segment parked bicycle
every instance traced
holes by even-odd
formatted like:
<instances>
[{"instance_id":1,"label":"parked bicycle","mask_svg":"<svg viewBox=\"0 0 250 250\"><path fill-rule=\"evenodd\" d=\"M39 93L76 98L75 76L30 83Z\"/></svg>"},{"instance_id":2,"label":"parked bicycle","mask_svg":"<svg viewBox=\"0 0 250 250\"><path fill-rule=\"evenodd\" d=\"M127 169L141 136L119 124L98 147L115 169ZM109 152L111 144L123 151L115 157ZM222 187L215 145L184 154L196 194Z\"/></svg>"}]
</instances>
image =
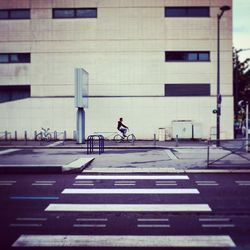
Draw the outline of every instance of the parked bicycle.
<instances>
[{"instance_id":1,"label":"parked bicycle","mask_svg":"<svg viewBox=\"0 0 250 250\"><path fill-rule=\"evenodd\" d=\"M113 140L113 141L118 142L128 142L130 143L135 141L136 139L135 135L133 133L129 134L128 134L125 138L122 134L118 133L114 135Z\"/></svg>"},{"instance_id":2,"label":"parked bicycle","mask_svg":"<svg viewBox=\"0 0 250 250\"><path fill-rule=\"evenodd\" d=\"M52 134L49 132L50 128L44 129L46 128L42 128L40 132L36 135L35 140L42 141L50 141L52 138Z\"/></svg>"}]
</instances>

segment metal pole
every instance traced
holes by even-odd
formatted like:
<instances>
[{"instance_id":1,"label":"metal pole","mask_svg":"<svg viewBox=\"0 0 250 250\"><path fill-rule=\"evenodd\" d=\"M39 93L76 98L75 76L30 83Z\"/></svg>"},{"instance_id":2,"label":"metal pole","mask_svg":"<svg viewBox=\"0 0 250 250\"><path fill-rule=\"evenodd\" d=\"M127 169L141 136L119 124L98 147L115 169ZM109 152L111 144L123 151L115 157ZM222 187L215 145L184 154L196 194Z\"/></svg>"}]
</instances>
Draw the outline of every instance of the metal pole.
<instances>
[{"instance_id":1,"label":"metal pole","mask_svg":"<svg viewBox=\"0 0 250 250\"><path fill-rule=\"evenodd\" d=\"M84 108L78 108L77 111L77 143L84 144L85 142L85 113Z\"/></svg>"},{"instance_id":2,"label":"metal pole","mask_svg":"<svg viewBox=\"0 0 250 250\"><path fill-rule=\"evenodd\" d=\"M207 152L207 168L209 167L209 163L210 151L209 153L210 147L210 139L208 139Z\"/></svg>"},{"instance_id":3,"label":"metal pole","mask_svg":"<svg viewBox=\"0 0 250 250\"><path fill-rule=\"evenodd\" d=\"M248 131L249 125L248 127L249 123L249 109L248 102L246 102L246 152L248 152Z\"/></svg>"},{"instance_id":4,"label":"metal pole","mask_svg":"<svg viewBox=\"0 0 250 250\"><path fill-rule=\"evenodd\" d=\"M221 106L220 88L220 21L221 15L218 15L217 18L217 111L216 115L217 115L216 123L217 127L216 134L216 145L219 146L220 146L220 124Z\"/></svg>"}]
</instances>

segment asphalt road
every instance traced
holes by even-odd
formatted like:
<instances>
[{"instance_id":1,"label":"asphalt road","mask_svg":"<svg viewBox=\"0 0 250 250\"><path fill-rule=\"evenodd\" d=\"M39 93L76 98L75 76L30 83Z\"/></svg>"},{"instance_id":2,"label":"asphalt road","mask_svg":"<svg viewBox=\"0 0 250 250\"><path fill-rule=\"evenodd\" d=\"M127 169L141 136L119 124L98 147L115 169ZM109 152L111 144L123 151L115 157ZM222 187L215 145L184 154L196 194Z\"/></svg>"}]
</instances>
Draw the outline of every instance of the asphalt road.
<instances>
[{"instance_id":1,"label":"asphalt road","mask_svg":"<svg viewBox=\"0 0 250 250\"><path fill-rule=\"evenodd\" d=\"M68 175L0 175L0 231L0 249L80 249L136 249L199 249L233 249L250 250L249 234L250 230L250 174L136 174L108 174L98 175L94 174Z\"/></svg>"}]
</instances>

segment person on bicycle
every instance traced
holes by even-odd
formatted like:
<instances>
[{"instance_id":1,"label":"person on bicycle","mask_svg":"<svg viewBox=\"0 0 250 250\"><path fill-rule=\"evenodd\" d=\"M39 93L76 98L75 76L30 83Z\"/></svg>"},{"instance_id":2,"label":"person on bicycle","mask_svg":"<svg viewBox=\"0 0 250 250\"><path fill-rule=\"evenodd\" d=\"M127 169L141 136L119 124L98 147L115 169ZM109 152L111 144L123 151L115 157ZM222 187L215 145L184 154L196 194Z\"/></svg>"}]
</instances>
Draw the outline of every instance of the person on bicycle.
<instances>
[{"instance_id":1,"label":"person on bicycle","mask_svg":"<svg viewBox=\"0 0 250 250\"><path fill-rule=\"evenodd\" d=\"M126 134L128 130L128 127L127 126L123 124L123 118L120 118L118 122L117 128L123 135L123 137L126 137Z\"/></svg>"}]
</instances>

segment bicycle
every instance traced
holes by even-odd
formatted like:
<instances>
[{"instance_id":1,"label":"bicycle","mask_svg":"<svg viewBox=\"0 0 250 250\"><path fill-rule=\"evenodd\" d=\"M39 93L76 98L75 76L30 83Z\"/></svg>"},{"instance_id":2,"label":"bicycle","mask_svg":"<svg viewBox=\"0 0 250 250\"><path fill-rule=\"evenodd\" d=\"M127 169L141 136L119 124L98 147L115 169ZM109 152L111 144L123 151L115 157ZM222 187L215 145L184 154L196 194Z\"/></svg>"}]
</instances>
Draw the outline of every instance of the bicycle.
<instances>
[{"instance_id":1,"label":"bicycle","mask_svg":"<svg viewBox=\"0 0 250 250\"><path fill-rule=\"evenodd\" d=\"M118 142L128 142L130 143L135 141L136 139L135 135L132 133L128 135L125 137L119 133L118 133L113 137L113 141Z\"/></svg>"},{"instance_id":2,"label":"bicycle","mask_svg":"<svg viewBox=\"0 0 250 250\"><path fill-rule=\"evenodd\" d=\"M49 132L50 128L44 129L46 128L42 128L42 130L35 136L35 140L42 141L50 141L52 138L52 134Z\"/></svg>"}]
</instances>

